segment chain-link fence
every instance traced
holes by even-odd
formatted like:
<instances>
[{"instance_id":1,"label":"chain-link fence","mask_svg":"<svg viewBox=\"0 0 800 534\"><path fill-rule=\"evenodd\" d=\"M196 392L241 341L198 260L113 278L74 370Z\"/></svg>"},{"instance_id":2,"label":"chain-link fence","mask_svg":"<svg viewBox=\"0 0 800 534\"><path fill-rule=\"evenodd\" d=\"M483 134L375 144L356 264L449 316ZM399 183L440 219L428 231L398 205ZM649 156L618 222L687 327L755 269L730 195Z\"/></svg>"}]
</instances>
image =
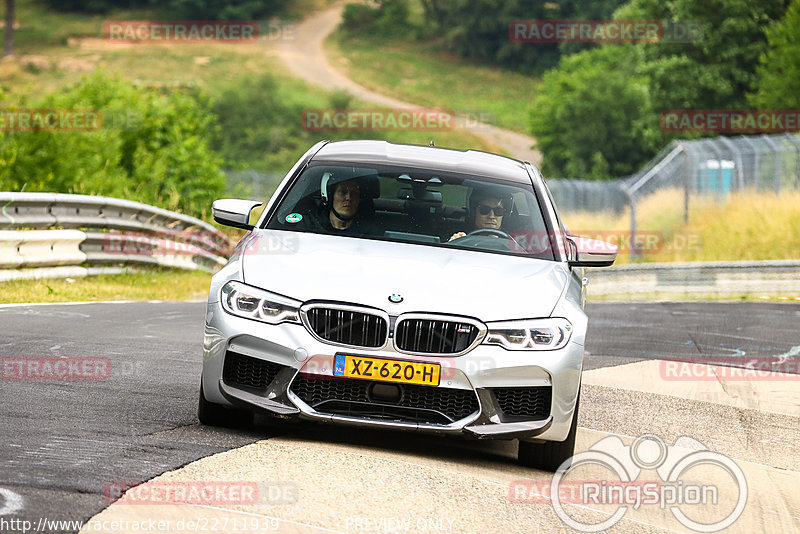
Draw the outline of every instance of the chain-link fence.
<instances>
[{"instance_id":1,"label":"chain-link fence","mask_svg":"<svg viewBox=\"0 0 800 534\"><path fill-rule=\"evenodd\" d=\"M561 211L606 211L620 213L629 205L633 195L633 201L665 188L680 188L688 194L709 194L721 199L732 192L748 189L759 192L772 191L778 194L783 191L800 189L800 136L792 134L709 138L687 141L675 141L664 149L635 175L610 182L564 179L549 179L548 184Z\"/></svg>"},{"instance_id":2,"label":"chain-link fence","mask_svg":"<svg viewBox=\"0 0 800 534\"><path fill-rule=\"evenodd\" d=\"M630 208L630 224L631 240L635 236L637 223L636 206L642 199L665 189L677 189L683 192L682 212L684 221L688 222L691 197L702 195L722 200L731 193L745 190L780 193L800 190L800 136L795 134L722 137L675 141L666 147L637 173L632 176L609 182L598 182L582 180L550 179L548 183L561 212L600 212L620 214ZM636 257L636 251L632 249L632 257Z\"/></svg>"}]
</instances>

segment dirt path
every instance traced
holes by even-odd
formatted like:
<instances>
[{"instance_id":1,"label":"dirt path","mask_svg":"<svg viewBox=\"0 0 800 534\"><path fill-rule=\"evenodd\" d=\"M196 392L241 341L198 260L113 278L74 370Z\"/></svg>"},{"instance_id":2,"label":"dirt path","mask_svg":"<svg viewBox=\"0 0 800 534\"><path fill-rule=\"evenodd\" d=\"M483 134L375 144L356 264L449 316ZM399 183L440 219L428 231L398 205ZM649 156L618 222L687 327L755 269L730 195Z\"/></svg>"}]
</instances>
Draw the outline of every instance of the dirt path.
<instances>
[{"instance_id":1,"label":"dirt path","mask_svg":"<svg viewBox=\"0 0 800 534\"><path fill-rule=\"evenodd\" d=\"M294 39L287 39L276 42L275 53L287 66L294 75L309 82L329 90L340 89L346 90L359 99L383 106L402 108L415 108L419 106L377 93L360 85L335 69L328 60L323 46L324 40L336 29L344 6L340 5L324 11L316 13L303 21L295 28ZM490 144L516 158L529 161L537 165L542 161L540 152L531 148L535 141L532 137L484 123L472 121L468 124L463 118L457 118L458 126L484 139Z\"/></svg>"}]
</instances>

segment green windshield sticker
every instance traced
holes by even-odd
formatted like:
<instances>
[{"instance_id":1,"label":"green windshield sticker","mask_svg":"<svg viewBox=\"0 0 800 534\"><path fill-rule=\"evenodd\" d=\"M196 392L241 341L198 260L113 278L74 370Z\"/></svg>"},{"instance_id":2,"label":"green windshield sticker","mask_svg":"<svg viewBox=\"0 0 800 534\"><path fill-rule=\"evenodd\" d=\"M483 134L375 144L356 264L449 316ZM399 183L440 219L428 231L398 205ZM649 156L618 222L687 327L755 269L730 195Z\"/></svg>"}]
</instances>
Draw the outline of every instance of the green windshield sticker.
<instances>
[{"instance_id":1,"label":"green windshield sticker","mask_svg":"<svg viewBox=\"0 0 800 534\"><path fill-rule=\"evenodd\" d=\"M302 219L302 215L298 213L290 213L292 214L288 214L285 218L286 222L291 223L297 223L301 221Z\"/></svg>"}]
</instances>

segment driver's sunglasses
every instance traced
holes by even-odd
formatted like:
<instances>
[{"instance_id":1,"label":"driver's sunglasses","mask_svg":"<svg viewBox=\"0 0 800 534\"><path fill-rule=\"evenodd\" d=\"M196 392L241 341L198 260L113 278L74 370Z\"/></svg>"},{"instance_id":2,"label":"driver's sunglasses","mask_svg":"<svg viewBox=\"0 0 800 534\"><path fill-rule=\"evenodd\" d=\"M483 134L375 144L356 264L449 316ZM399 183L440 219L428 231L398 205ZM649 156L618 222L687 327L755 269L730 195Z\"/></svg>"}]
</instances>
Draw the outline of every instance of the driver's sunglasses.
<instances>
[{"instance_id":1,"label":"driver's sunglasses","mask_svg":"<svg viewBox=\"0 0 800 534\"><path fill-rule=\"evenodd\" d=\"M493 207L486 205L479 205L478 208L479 213L484 216L489 215L490 211L492 211L496 217L503 217L505 213L505 209L500 206Z\"/></svg>"}]
</instances>

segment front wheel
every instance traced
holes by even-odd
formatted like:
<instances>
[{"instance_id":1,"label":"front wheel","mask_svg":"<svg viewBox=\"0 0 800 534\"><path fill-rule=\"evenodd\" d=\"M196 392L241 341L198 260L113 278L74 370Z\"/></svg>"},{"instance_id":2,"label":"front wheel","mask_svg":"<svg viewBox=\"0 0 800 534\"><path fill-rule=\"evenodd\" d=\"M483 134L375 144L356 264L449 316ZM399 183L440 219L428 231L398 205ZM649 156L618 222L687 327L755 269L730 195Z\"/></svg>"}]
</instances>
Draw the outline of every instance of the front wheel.
<instances>
[{"instance_id":1,"label":"front wheel","mask_svg":"<svg viewBox=\"0 0 800 534\"><path fill-rule=\"evenodd\" d=\"M201 424L213 426L232 428L242 428L252 426L254 416L252 412L230 408L214 403L208 401L205 397L201 380L200 391L198 405L198 418Z\"/></svg>"},{"instance_id":2,"label":"front wheel","mask_svg":"<svg viewBox=\"0 0 800 534\"><path fill-rule=\"evenodd\" d=\"M521 465L550 472L555 472L561 465L565 461L571 458L574 454L575 443L576 439L580 392L579 390L572 423L566 440L559 442L549 441L542 443L519 442L518 460Z\"/></svg>"}]
</instances>

